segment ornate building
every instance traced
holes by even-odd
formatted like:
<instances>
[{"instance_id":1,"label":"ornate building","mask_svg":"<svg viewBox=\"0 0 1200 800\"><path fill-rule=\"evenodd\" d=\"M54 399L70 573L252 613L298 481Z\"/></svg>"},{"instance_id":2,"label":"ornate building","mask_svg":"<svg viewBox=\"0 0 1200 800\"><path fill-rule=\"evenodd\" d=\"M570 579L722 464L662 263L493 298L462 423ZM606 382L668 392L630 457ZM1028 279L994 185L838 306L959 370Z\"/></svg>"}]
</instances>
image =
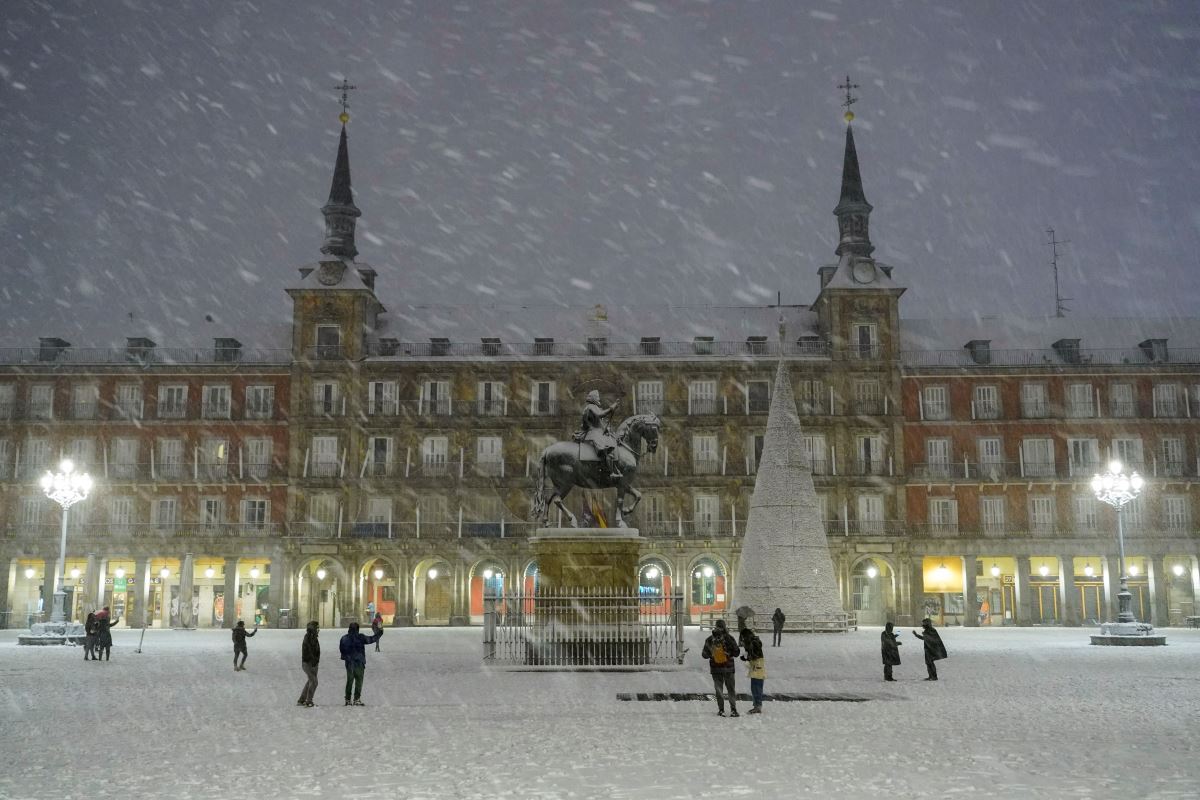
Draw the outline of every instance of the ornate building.
<instances>
[{"instance_id":1,"label":"ornate building","mask_svg":"<svg viewBox=\"0 0 1200 800\"><path fill-rule=\"evenodd\" d=\"M467 624L481 620L483 590L511 591L537 580L528 537L531 486L542 447L571 431L588 388L624 398L617 416L654 411L666 425L658 453L643 455L637 484L645 496L633 519L644 535L640 582L648 593L683 584L691 616L724 608L739 559L739 538L755 476L778 358L787 359L844 604L868 624L935 614L948 624L1076 623L1105 618L1115 605L1113 516L1087 499L1087 479L1110 453L1143 470L1151 486L1130 515L1129 550L1141 616L1160 624L1194 613L1198 543L1192 509L1200 459L1200 322L1044 320L914 321L900 318L900 277L875 258L853 130L846 130L836 263L817 269L811 306L544 309L407 304L389 299L387 278L358 260L347 138L343 124L328 203L322 255L285 288L294 302L290 342L257 342L257 350L225 337L205 351L168 349L137 336L121 351L80 348L58 338L0 352L0 612L21 627L53 589L60 514L37 489L36 479L65 454L97 476L95 496L71 512L65 568L73 615L108 604L129 624L227 626L253 612L267 624L361 616L370 602L393 624ZM600 499L576 492L569 500L580 512L603 517Z\"/></svg>"}]
</instances>

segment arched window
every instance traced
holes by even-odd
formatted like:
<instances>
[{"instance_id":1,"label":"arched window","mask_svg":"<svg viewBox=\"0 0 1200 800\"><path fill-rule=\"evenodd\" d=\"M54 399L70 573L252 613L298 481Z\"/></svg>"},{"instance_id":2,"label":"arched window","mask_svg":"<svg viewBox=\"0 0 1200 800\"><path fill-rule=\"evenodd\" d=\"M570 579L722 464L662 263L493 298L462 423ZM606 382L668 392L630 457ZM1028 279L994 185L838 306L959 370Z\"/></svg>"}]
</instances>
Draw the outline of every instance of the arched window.
<instances>
[{"instance_id":1,"label":"arched window","mask_svg":"<svg viewBox=\"0 0 1200 800\"><path fill-rule=\"evenodd\" d=\"M718 583L723 584L723 570L719 564L709 559L702 559L696 563L692 570L691 590L691 604L697 606L710 606L718 603Z\"/></svg>"},{"instance_id":2,"label":"arched window","mask_svg":"<svg viewBox=\"0 0 1200 800\"><path fill-rule=\"evenodd\" d=\"M643 597L662 597L664 593L664 579L669 574L666 566L658 560L648 560L639 567L639 595Z\"/></svg>"}]
</instances>

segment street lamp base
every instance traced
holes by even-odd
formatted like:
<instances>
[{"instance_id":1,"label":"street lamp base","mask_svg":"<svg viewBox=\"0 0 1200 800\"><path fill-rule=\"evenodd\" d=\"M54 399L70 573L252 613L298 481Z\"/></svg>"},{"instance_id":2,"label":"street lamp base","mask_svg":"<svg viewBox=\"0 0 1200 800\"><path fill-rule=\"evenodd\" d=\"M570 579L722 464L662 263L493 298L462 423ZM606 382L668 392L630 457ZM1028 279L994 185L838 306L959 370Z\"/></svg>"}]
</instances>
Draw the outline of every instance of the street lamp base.
<instances>
[{"instance_id":1,"label":"street lamp base","mask_svg":"<svg viewBox=\"0 0 1200 800\"><path fill-rule=\"evenodd\" d=\"M1162 634L1155 634L1153 627L1149 623L1120 621L1115 623L1101 623L1099 635L1091 635L1091 644L1105 646L1161 646L1166 645L1166 636Z\"/></svg>"},{"instance_id":2,"label":"street lamp base","mask_svg":"<svg viewBox=\"0 0 1200 800\"><path fill-rule=\"evenodd\" d=\"M66 593L60 589L53 594L53 608L50 619L51 623L61 623L65 621L66 615L65 611L66 605Z\"/></svg>"}]
</instances>

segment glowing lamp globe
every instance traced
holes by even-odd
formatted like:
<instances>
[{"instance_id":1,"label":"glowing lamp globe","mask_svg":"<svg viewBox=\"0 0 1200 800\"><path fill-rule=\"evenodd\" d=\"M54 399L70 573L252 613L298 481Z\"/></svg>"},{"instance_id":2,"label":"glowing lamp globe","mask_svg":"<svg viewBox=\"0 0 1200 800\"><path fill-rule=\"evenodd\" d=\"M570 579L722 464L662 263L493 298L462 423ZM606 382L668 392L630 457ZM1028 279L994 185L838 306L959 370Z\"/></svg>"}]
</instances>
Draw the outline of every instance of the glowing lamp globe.
<instances>
[{"instance_id":1,"label":"glowing lamp globe","mask_svg":"<svg viewBox=\"0 0 1200 800\"><path fill-rule=\"evenodd\" d=\"M81 576L81 571L77 568L73 568L70 572L71 579L77 579Z\"/></svg>"},{"instance_id":2,"label":"glowing lamp globe","mask_svg":"<svg viewBox=\"0 0 1200 800\"><path fill-rule=\"evenodd\" d=\"M257 579L260 574L260 570L256 567L250 569L249 574L252 579Z\"/></svg>"},{"instance_id":3,"label":"glowing lamp globe","mask_svg":"<svg viewBox=\"0 0 1200 800\"><path fill-rule=\"evenodd\" d=\"M878 571L875 566L871 566L867 568L866 573L869 578L874 579L878 575Z\"/></svg>"},{"instance_id":4,"label":"glowing lamp globe","mask_svg":"<svg viewBox=\"0 0 1200 800\"><path fill-rule=\"evenodd\" d=\"M125 578L126 572L123 568L119 568L114 571L114 576L117 578Z\"/></svg>"},{"instance_id":5,"label":"glowing lamp globe","mask_svg":"<svg viewBox=\"0 0 1200 800\"><path fill-rule=\"evenodd\" d=\"M35 574L35 570L32 568L25 568L24 574L27 579L32 579Z\"/></svg>"},{"instance_id":6,"label":"glowing lamp globe","mask_svg":"<svg viewBox=\"0 0 1200 800\"><path fill-rule=\"evenodd\" d=\"M327 574L325 568L319 568L315 573L318 580L324 580Z\"/></svg>"},{"instance_id":7,"label":"glowing lamp globe","mask_svg":"<svg viewBox=\"0 0 1200 800\"><path fill-rule=\"evenodd\" d=\"M1172 568L1173 572L1176 577L1181 577L1184 573L1184 568L1182 564L1176 563Z\"/></svg>"},{"instance_id":8,"label":"glowing lamp globe","mask_svg":"<svg viewBox=\"0 0 1200 800\"><path fill-rule=\"evenodd\" d=\"M215 576L215 570L211 567L207 567L204 572L205 577L210 579Z\"/></svg>"},{"instance_id":9,"label":"glowing lamp globe","mask_svg":"<svg viewBox=\"0 0 1200 800\"><path fill-rule=\"evenodd\" d=\"M994 577L999 577L1001 573L1001 569L997 565L993 564L991 568L991 575Z\"/></svg>"},{"instance_id":10,"label":"glowing lamp globe","mask_svg":"<svg viewBox=\"0 0 1200 800\"><path fill-rule=\"evenodd\" d=\"M434 580L438 577L438 572L437 568L429 568L427 575L429 579Z\"/></svg>"}]
</instances>

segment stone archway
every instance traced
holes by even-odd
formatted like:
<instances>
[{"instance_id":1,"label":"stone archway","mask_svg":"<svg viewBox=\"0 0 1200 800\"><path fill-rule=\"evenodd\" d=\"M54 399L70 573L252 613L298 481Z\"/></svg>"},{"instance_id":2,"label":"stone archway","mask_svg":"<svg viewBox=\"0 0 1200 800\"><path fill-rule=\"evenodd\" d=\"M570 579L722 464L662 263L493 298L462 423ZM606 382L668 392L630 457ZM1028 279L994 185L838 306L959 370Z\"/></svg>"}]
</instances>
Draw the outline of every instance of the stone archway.
<instances>
[{"instance_id":1,"label":"stone archway","mask_svg":"<svg viewBox=\"0 0 1200 800\"><path fill-rule=\"evenodd\" d=\"M469 598L469 619L472 624L483 624L484 596L490 594L502 599L508 594L506 587L510 578L508 571L502 559L495 557L484 557L474 563L468 572Z\"/></svg>"},{"instance_id":2,"label":"stone archway","mask_svg":"<svg viewBox=\"0 0 1200 800\"><path fill-rule=\"evenodd\" d=\"M692 559L688 566L687 583L684 593L689 616L694 621L698 621L703 614L723 614L727 607L731 585L728 565L719 557L711 553L706 553Z\"/></svg>"},{"instance_id":3,"label":"stone archway","mask_svg":"<svg viewBox=\"0 0 1200 800\"><path fill-rule=\"evenodd\" d=\"M454 570L452 560L440 555L432 555L421 559L414 567L411 573L413 606L413 625L448 625L454 609Z\"/></svg>"},{"instance_id":4,"label":"stone archway","mask_svg":"<svg viewBox=\"0 0 1200 800\"><path fill-rule=\"evenodd\" d=\"M405 568L393 558L383 555L372 555L361 562L355 573L355 593L358 601L356 612L367 626L371 623L374 613L382 614L385 626L398 624L397 617L407 618L409 613L403 597L406 593Z\"/></svg>"},{"instance_id":5,"label":"stone archway","mask_svg":"<svg viewBox=\"0 0 1200 800\"><path fill-rule=\"evenodd\" d=\"M303 626L309 621L317 621L320 626L327 629L340 628L345 617L352 612L352 583L348 572L343 564L332 556L311 556L295 568L297 624Z\"/></svg>"},{"instance_id":6,"label":"stone archway","mask_svg":"<svg viewBox=\"0 0 1200 800\"><path fill-rule=\"evenodd\" d=\"M857 622L861 625L882 626L885 622L895 620L897 605L897 572L894 564L885 556L877 554L862 554L850 563L850 600L848 609L857 615Z\"/></svg>"}]
</instances>

